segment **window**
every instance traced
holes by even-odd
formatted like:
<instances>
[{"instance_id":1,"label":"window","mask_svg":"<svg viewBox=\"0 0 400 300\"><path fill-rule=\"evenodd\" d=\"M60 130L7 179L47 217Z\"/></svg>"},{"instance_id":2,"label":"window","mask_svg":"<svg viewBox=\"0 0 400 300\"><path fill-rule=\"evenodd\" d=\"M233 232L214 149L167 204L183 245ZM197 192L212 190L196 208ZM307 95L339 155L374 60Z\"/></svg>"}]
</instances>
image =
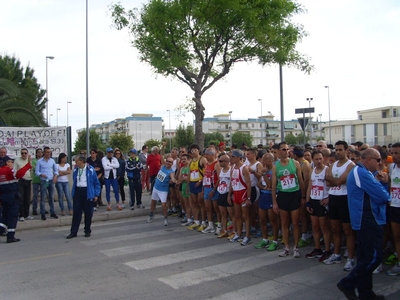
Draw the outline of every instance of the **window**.
<instances>
[{"instance_id":1,"label":"window","mask_svg":"<svg viewBox=\"0 0 400 300\"><path fill-rule=\"evenodd\" d=\"M385 124L387 123L383 124L383 135L386 136L387 136L387 124Z\"/></svg>"},{"instance_id":2,"label":"window","mask_svg":"<svg viewBox=\"0 0 400 300\"><path fill-rule=\"evenodd\" d=\"M387 115L386 111L382 111L382 118L386 118L387 116Z\"/></svg>"}]
</instances>

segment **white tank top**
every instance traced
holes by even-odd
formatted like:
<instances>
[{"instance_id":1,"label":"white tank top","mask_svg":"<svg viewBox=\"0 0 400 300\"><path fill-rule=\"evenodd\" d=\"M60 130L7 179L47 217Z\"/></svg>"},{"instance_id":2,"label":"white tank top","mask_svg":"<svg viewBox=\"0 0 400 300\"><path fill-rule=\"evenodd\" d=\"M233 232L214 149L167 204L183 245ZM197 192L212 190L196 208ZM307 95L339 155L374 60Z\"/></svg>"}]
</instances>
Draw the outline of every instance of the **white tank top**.
<instances>
[{"instance_id":1,"label":"white tank top","mask_svg":"<svg viewBox=\"0 0 400 300\"><path fill-rule=\"evenodd\" d=\"M258 180L255 175L250 172L250 177L251 185L252 187L257 186ZM256 162L252 165L248 165L248 168L254 171L255 172L257 172L257 166L260 162L258 161Z\"/></svg>"},{"instance_id":2,"label":"white tank top","mask_svg":"<svg viewBox=\"0 0 400 300\"><path fill-rule=\"evenodd\" d=\"M326 165L323 170L318 174L316 172L316 168L313 169L311 176L311 189L310 198L313 200L317 200L319 201L324 199L328 197L329 195L329 186L328 188L326 184L325 177L326 171L328 167Z\"/></svg>"},{"instance_id":3,"label":"white tank top","mask_svg":"<svg viewBox=\"0 0 400 300\"><path fill-rule=\"evenodd\" d=\"M393 207L400 207L400 169L395 163L389 167L389 172L391 183L391 187L390 191L391 201L390 205Z\"/></svg>"},{"instance_id":4,"label":"white tank top","mask_svg":"<svg viewBox=\"0 0 400 300\"><path fill-rule=\"evenodd\" d=\"M346 170L348 165L353 161L349 160L340 167L337 167L338 161L333 164L332 170L332 174L334 178L339 178ZM329 192L330 195L340 196L345 195L347 195L347 185L345 184L341 184L340 186L336 186L330 187Z\"/></svg>"},{"instance_id":5,"label":"white tank top","mask_svg":"<svg viewBox=\"0 0 400 300\"><path fill-rule=\"evenodd\" d=\"M233 191L240 191L248 188L247 187L243 178L243 169L245 166L246 165L242 165L239 169L235 168L232 168L231 181Z\"/></svg>"},{"instance_id":6,"label":"white tank top","mask_svg":"<svg viewBox=\"0 0 400 300\"><path fill-rule=\"evenodd\" d=\"M225 194L229 192L229 188L231 180L230 176L231 168L229 168L227 172L224 172L222 168L219 174L219 181L218 185L217 190L219 193L220 194Z\"/></svg>"}]
</instances>

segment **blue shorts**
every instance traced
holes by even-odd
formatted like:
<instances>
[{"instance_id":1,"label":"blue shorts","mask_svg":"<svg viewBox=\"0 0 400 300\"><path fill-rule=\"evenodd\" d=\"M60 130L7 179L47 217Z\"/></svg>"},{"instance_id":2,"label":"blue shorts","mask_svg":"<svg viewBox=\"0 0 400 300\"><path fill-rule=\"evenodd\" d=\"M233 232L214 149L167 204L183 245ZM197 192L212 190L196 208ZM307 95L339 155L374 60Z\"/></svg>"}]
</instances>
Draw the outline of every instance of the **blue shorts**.
<instances>
[{"instance_id":1,"label":"blue shorts","mask_svg":"<svg viewBox=\"0 0 400 300\"><path fill-rule=\"evenodd\" d=\"M214 189L212 188L206 188L205 186L204 191L204 196L203 194L204 200L209 200L209 196L210 192ZM213 197L210 199L214 201L218 200L219 196L219 192L217 191L215 191Z\"/></svg>"},{"instance_id":2,"label":"blue shorts","mask_svg":"<svg viewBox=\"0 0 400 300\"><path fill-rule=\"evenodd\" d=\"M259 205L258 203L260 209L265 210L272 209L273 206L272 195L271 193L265 193L261 192L260 194L259 203Z\"/></svg>"},{"instance_id":3,"label":"blue shorts","mask_svg":"<svg viewBox=\"0 0 400 300\"><path fill-rule=\"evenodd\" d=\"M191 194L198 194L202 192L202 182L197 188L196 186L197 182L190 182L189 185L189 189Z\"/></svg>"}]
</instances>

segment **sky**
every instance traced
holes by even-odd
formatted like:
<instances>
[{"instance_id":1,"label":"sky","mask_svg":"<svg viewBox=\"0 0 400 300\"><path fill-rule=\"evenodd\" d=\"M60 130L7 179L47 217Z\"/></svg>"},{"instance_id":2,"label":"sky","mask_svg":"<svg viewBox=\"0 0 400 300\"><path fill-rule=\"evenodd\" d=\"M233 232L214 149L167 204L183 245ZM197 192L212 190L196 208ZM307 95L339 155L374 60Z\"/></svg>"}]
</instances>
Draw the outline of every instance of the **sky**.
<instances>
[{"instance_id":1,"label":"sky","mask_svg":"<svg viewBox=\"0 0 400 300\"><path fill-rule=\"evenodd\" d=\"M329 86L331 120L357 119L357 111L384 106L399 105L400 101L398 84L400 65L400 40L398 30L400 26L400 2L396 0L339 0L335 1L299 0L300 4L306 9L306 13L294 17L293 21L303 25L308 34L296 49L309 57L314 70L309 76L294 68L283 68L284 120L294 119L301 116L295 114L295 108L309 107L308 98L313 98L310 105L315 108L314 118L321 114L323 122L328 120L328 90L323 86ZM86 13L85 0L0 0L0 10L2 14L0 21L0 53L18 57L24 66L30 65L42 87L46 88L46 56L55 56L54 60L48 60L48 92L50 121L52 125L66 126L67 122L67 101L73 102L68 105L68 122L76 138L76 130L86 126L86 64L85 57ZM89 125L107 122L136 113L150 113L165 120L166 129L169 125L169 114L166 110L171 110L171 126L174 130L181 120L185 124L192 123L193 115L189 112L183 117L176 108L194 95L188 86L172 78L168 78L152 73L150 66L139 61L137 52L130 44L131 37L126 30L118 31L112 27L109 6L113 0L89 0L88 20L89 42ZM261 66L256 63L242 63L235 65L229 74L204 94L205 117L232 112L232 120L254 118L271 111L276 120L280 120L279 79L278 66ZM142 6L145 0L120 0L121 4L128 9Z\"/></svg>"}]
</instances>

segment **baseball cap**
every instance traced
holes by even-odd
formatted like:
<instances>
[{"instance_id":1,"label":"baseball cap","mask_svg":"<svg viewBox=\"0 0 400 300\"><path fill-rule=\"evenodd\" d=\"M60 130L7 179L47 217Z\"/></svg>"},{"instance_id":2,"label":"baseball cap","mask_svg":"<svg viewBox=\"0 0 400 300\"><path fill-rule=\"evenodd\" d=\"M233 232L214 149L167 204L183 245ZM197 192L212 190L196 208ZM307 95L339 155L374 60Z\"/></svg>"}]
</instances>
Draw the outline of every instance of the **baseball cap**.
<instances>
[{"instance_id":1,"label":"baseball cap","mask_svg":"<svg viewBox=\"0 0 400 300\"><path fill-rule=\"evenodd\" d=\"M107 153L112 152L113 152L113 148L110 147L106 149L106 151Z\"/></svg>"},{"instance_id":2,"label":"baseball cap","mask_svg":"<svg viewBox=\"0 0 400 300\"><path fill-rule=\"evenodd\" d=\"M129 151L130 153L137 154L137 150L134 148Z\"/></svg>"},{"instance_id":3,"label":"baseball cap","mask_svg":"<svg viewBox=\"0 0 400 300\"><path fill-rule=\"evenodd\" d=\"M239 150L240 149L236 149L234 150L233 150L231 154L232 154L232 157L237 157L242 158L243 156L243 151Z\"/></svg>"},{"instance_id":4,"label":"baseball cap","mask_svg":"<svg viewBox=\"0 0 400 300\"><path fill-rule=\"evenodd\" d=\"M14 159L13 159L6 155L7 156L5 156L2 158L0 158L0 166L2 166L6 165L7 161L14 161Z\"/></svg>"}]
</instances>

